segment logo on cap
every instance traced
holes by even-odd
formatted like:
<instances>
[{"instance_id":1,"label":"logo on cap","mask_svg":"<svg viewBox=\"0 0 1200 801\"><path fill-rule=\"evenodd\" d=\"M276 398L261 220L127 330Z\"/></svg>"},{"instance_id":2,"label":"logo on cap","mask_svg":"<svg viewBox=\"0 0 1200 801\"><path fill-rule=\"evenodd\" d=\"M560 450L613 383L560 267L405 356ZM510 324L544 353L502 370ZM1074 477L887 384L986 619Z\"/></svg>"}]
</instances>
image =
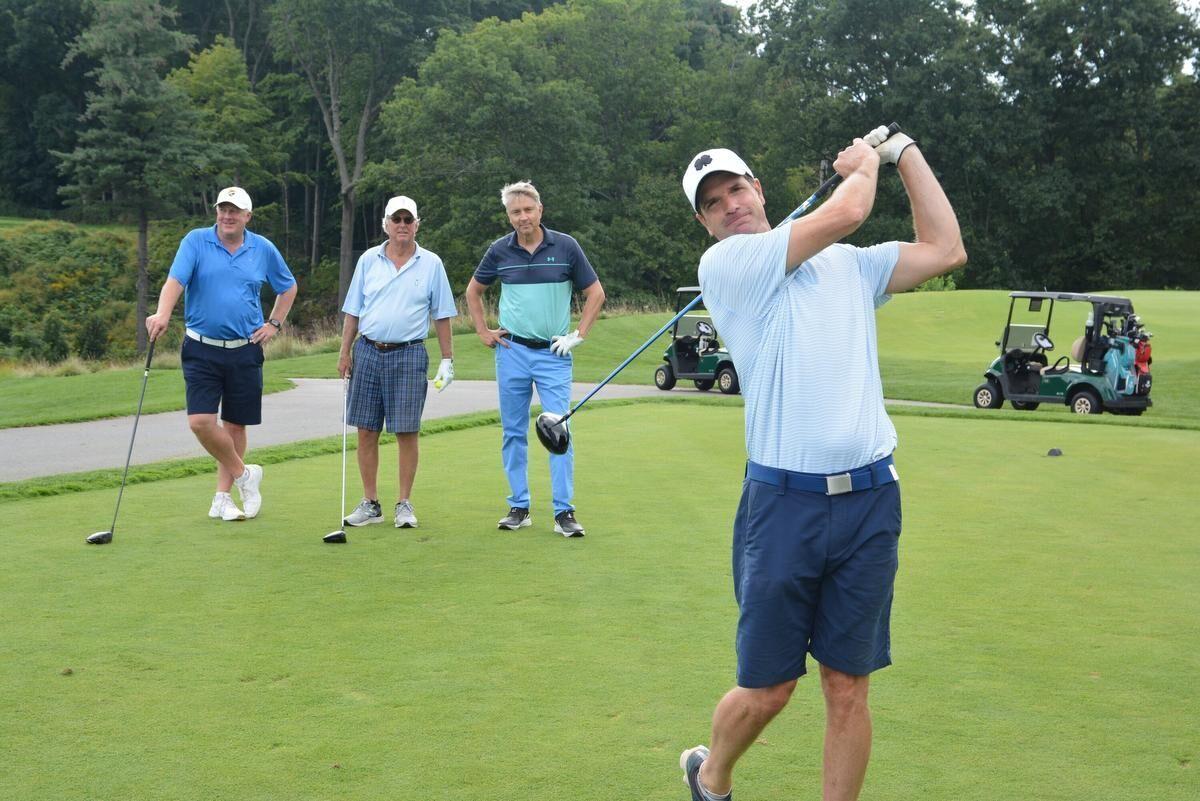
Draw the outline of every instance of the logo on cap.
<instances>
[{"instance_id":1,"label":"logo on cap","mask_svg":"<svg viewBox=\"0 0 1200 801\"><path fill-rule=\"evenodd\" d=\"M695 170L699 171L712 162L713 160L710 155L705 154L695 160L693 165Z\"/></svg>"}]
</instances>

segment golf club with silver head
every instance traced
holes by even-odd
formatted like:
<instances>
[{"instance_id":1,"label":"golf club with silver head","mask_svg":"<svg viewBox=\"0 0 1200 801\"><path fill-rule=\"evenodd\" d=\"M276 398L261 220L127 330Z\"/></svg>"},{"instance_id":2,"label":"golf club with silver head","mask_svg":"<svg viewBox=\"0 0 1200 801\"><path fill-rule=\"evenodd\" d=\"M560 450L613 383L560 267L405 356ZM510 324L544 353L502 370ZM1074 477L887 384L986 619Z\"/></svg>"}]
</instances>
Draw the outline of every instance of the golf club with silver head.
<instances>
[{"instance_id":1,"label":"golf club with silver head","mask_svg":"<svg viewBox=\"0 0 1200 801\"><path fill-rule=\"evenodd\" d=\"M116 523L124 488L126 483L133 447L147 386L150 367L156 341L150 340L148 347L140 395L126 461L117 500L112 524L108 530L93 533L86 538L86 543L99 545L111 543L115 530Z\"/></svg>"},{"instance_id":2,"label":"golf club with silver head","mask_svg":"<svg viewBox=\"0 0 1200 801\"><path fill-rule=\"evenodd\" d=\"M345 495L346 473L347 431L347 391L349 377L343 377L342 408L343 437L341 471L340 519L342 528L331 532L323 537L323 542L334 544L347 544L347 539L344 528L345 524Z\"/></svg>"},{"instance_id":3,"label":"golf club with silver head","mask_svg":"<svg viewBox=\"0 0 1200 801\"><path fill-rule=\"evenodd\" d=\"M702 301L702 296L698 295L637 349L565 415L542 412L535 421L535 431L540 442L549 452L559 455L565 454L570 446L570 434L567 422L593 396L689 311ZM776 228L796 219L806 213L821 199L842 182L842 176L836 174L820 185L816 191L781 222ZM888 137L900 132L900 126L895 122L888 126Z\"/></svg>"}]
</instances>

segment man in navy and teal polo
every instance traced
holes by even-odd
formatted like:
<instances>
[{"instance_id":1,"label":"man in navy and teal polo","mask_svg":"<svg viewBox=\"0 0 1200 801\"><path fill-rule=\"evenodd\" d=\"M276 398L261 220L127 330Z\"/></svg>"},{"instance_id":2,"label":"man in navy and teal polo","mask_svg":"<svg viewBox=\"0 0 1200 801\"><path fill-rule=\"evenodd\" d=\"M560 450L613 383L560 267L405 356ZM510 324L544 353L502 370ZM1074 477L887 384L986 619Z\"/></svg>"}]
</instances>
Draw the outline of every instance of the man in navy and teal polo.
<instances>
[{"instance_id":1,"label":"man in navy and teal polo","mask_svg":"<svg viewBox=\"0 0 1200 801\"><path fill-rule=\"evenodd\" d=\"M219 464L216 491L208 516L229 521L256 517L261 506L262 467L243 462L247 446L246 426L261 424L263 346L279 332L297 294L297 283L277 248L267 239L245 229L253 214L250 196L240 187L227 187L217 195L215 226L192 230L183 238L159 297L157 311L144 322L150 339L155 340L167 329L172 311L181 296L185 299L185 330L180 363L185 380L188 422L194 435ZM264 322L259 289L265 281L277 295L269 318ZM236 506L229 491L237 485L245 511Z\"/></svg>"},{"instance_id":2,"label":"man in navy and teal polo","mask_svg":"<svg viewBox=\"0 0 1200 801\"><path fill-rule=\"evenodd\" d=\"M531 498L527 474L527 445L532 388L536 387L543 410L562 415L569 410L572 375L572 349L583 343L603 304L606 295L591 265L575 238L541 225L543 209L537 189L529 181L505 185L500 194L514 232L491 243L467 287L468 307L478 335L485 345L495 350L496 373L503 436L502 459L510 487L508 514L499 521L499 528L513 530L531 525ZM586 532L573 513L573 446L563 455L549 455L555 531L566 537L580 537ZM500 279L499 328L488 329L482 299L486 289ZM585 297L578 329L570 330L571 299L576 289Z\"/></svg>"}]
</instances>

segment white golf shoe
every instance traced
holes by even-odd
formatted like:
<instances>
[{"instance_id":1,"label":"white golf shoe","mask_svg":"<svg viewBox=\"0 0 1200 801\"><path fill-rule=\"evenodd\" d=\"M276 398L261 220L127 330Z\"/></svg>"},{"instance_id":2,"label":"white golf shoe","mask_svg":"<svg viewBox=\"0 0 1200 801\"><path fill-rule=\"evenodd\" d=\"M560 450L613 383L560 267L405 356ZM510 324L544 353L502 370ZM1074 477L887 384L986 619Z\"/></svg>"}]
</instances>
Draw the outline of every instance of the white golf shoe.
<instances>
[{"instance_id":1,"label":"white golf shoe","mask_svg":"<svg viewBox=\"0 0 1200 801\"><path fill-rule=\"evenodd\" d=\"M412 505L408 500L402 500L395 505L394 523L396 528L416 528L418 524Z\"/></svg>"},{"instance_id":2,"label":"white golf shoe","mask_svg":"<svg viewBox=\"0 0 1200 801\"><path fill-rule=\"evenodd\" d=\"M225 521L238 521L243 520L247 517L242 510L237 507L229 493L223 493L219 492L215 494L212 505L209 511L209 517L215 519L219 518Z\"/></svg>"},{"instance_id":3,"label":"white golf shoe","mask_svg":"<svg viewBox=\"0 0 1200 801\"><path fill-rule=\"evenodd\" d=\"M247 464L245 473L235 481L244 505L246 518L255 518L261 509L262 500L260 489L263 478L263 469L260 465Z\"/></svg>"}]
</instances>

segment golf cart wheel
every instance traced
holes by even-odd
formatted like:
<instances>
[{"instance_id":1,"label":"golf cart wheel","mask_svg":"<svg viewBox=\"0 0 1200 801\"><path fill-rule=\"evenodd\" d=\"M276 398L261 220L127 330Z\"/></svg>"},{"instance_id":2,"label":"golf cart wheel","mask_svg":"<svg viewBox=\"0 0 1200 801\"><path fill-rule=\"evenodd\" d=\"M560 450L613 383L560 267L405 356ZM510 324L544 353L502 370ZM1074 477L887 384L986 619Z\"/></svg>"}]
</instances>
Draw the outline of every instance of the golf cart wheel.
<instances>
[{"instance_id":1,"label":"golf cart wheel","mask_svg":"<svg viewBox=\"0 0 1200 801\"><path fill-rule=\"evenodd\" d=\"M703 380L694 380L694 384L697 390L704 391L711 390L715 383L714 379L707 379Z\"/></svg>"},{"instance_id":2,"label":"golf cart wheel","mask_svg":"<svg viewBox=\"0 0 1200 801\"><path fill-rule=\"evenodd\" d=\"M1039 402L1014 401L1012 403L1013 408L1019 410L1026 410L1031 411L1035 410L1040 406Z\"/></svg>"},{"instance_id":3,"label":"golf cart wheel","mask_svg":"<svg viewBox=\"0 0 1200 801\"><path fill-rule=\"evenodd\" d=\"M1086 388L1081 390L1073 396L1070 402L1071 409L1075 414L1086 415L1096 415L1101 414L1103 410L1100 397L1094 390Z\"/></svg>"},{"instance_id":4,"label":"golf cart wheel","mask_svg":"<svg viewBox=\"0 0 1200 801\"><path fill-rule=\"evenodd\" d=\"M665 364L658 367L655 372L654 379L656 387L661 390L668 391L672 389L676 384L676 378L670 365Z\"/></svg>"},{"instance_id":5,"label":"golf cart wheel","mask_svg":"<svg viewBox=\"0 0 1200 801\"><path fill-rule=\"evenodd\" d=\"M999 386L995 383L991 381L985 381L976 388L973 395L974 404L977 408L992 409L1001 407L1003 403L1003 395Z\"/></svg>"},{"instance_id":6,"label":"golf cart wheel","mask_svg":"<svg viewBox=\"0 0 1200 801\"><path fill-rule=\"evenodd\" d=\"M740 386L736 372L732 366L726 365L719 370L716 377L717 386L723 394L731 395L739 392Z\"/></svg>"}]
</instances>

